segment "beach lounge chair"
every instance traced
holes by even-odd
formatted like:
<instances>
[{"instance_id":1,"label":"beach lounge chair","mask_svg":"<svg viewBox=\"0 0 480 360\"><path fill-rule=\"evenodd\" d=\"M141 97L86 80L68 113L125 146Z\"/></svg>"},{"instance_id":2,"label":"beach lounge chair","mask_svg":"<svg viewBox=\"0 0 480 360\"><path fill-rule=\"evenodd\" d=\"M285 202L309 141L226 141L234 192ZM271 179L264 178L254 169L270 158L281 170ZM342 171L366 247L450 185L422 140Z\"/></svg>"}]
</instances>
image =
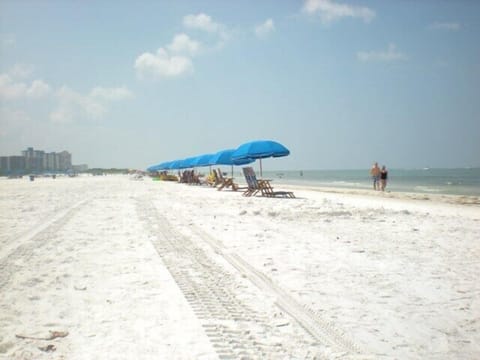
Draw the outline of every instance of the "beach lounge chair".
<instances>
[{"instance_id":1,"label":"beach lounge chair","mask_svg":"<svg viewBox=\"0 0 480 360\"><path fill-rule=\"evenodd\" d=\"M237 191L241 188L233 181L233 178L228 177L224 177L222 172L220 168L217 171L217 177L219 181L219 184L217 190L221 190L225 188L231 187L233 191Z\"/></svg>"},{"instance_id":2,"label":"beach lounge chair","mask_svg":"<svg viewBox=\"0 0 480 360\"><path fill-rule=\"evenodd\" d=\"M242 168L247 184L247 189L243 192L242 196L252 196L261 191L261 187L260 186L253 170L253 168L249 167L245 167L243 168Z\"/></svg>"},{"instance_id":3,"label":"beach lounge chair","mask_svg":"<svg viewBox=\"0 0 480 360\"><path fill-rule=\"evenodd\" d=\"M214 170L216 169L212 170L208 177L207 176L206 183L209 185L215 187L221 183L220 179L218 178L216 170Z\"/></svg>"},{"instance_id":4,"label":"beach lounge chair","mask_svg":"<svg viewBox=\"0 0 480 360\"><path fill-rule=\"evenodd\" d=\"M215 181L215 177L217 176L212 174L214 173L209 173L209 175L205 178L205 182L206 184L211 186L215 186L216 179Z\"/></svg>"},{"instance_id":5,"label":"beach lounge chair","mask_svg":"<svg viewBox=\"0 0 480 360\"><path fill-rule=\"evenodd\" d=\"M246 191L243 194L243 196L252 196L260 192L262 196L269 197L282 197L295 198L294 192L284 191L274 191L271 184L271 180L263 179L257 179L256 175L252 167L244 167L243 170L248 187Z\"/></svg>"},{"instance_id":6,"label":"beach lounge chair","mask_svg":"<svg viewBox=\"0 0 480 360\"><path fill-rule=\"evenodd\" d=\"M203 182L201 182L199 174L195 173L194 169L189 171L188 180L188 184L192 185L199 185Z\"/></svg>"},{"instance_id":7,"label":"beach lounge chair","mask_svg":"<svg viewBox=\"0 0 480 360\"><path fill-rule=\"evenodd\" d=\"M192 184L200 184L200 180L198 175L195 174L194 170L184 170L181 175L179 182L181 183Z\"/></svg>"},{"instance_id":8,"label":"beach lounge chair","mask_svg":"<svg viewBox=\"0 0 480 360\"><path fill-rule=\"evenodd\" d=\"M188 181L188 174L186 170L185 170L180 173L179 171L179 182L182 183L187 183Z\"/></svg>"}]
</instances>

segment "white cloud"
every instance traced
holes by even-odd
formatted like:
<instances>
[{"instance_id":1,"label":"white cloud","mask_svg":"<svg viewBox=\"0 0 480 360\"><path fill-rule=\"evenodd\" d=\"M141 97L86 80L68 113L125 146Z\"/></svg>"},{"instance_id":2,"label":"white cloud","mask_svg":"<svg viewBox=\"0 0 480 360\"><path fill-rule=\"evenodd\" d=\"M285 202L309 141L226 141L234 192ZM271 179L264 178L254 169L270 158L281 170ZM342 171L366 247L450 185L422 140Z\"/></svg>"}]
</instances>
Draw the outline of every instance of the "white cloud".
<instances>
[{"instance_id":1,"label":"white cloud","mask_svg":"<svg viewBox=\"0 0 480 360\"><path fill-rule=\"evenodd\" d=\"M57 91L55 95L58 100L57 108L51 112L50 117L51 121L57 123L68 123L73 122L76 116L82 117L86 116L89 118L97 119L101 118L106 111L104 107L98 103L94 105L91 104L94 100L73 90L66 86L63 86Z\"/></svg>"},{"instance_id":2,"label":"white cloud","mask_svg":"<svg viewBox=\"0 0 480 360\"><path fill-rule=\"evenodd\" d=\"M435 30L455 31L461 30L460 29L460 24L455 22L435 22L429 26L430 29Z\"/></svg>"},{"instance_id":3,"label":"white cloud","mask_svg":"<svg viewBox=\"0 0 480 360\"><path fill-rule=\"evenodd\" d=\"M376 15L374 11L367 7L356 6L342 3L337 3L332 0L305 0L302 11L310 15L318 14L320 17L323 23L329 23L346 17L359 18L366 22L370 22Z\"/></svg>"},{"instance_id":4,"label":"white cloud","mask_svg":"<svg viewBox=\"0 0 480 360\"><path fill-rule=\"evenodd\" d=\"M183 33L175 35L170 43L161 47L155 52L145 52L136 57L133 65L139 79L169 78L173 78L194 72L193 58L199 54L207 52L211 50L220 49L229 40L229 35L224 26L213 21L211 17L203 13L195 15L186 15L183 19L183 25L188 28L201 30L210 33L207 42L214 40L210 44L204 45L205 43L194 40L187 34Z\"/></svg>"},{"instance_id":5,"label":"white cloud","mask_svg":"<svg viewBox=\"0 0 480 360\"><path fill-rule=\"evenodd\" d=\"M46 96L50 93L50 86L41 80L34 80L30 85L22 82L16 82L10 75L6 74L0 74L0 98L7 100L13 100L23 98L40 98Z\"/></svg>"},{"instance_id":6,"label":"white cloud","mask_svg":"<svg viewBox=\"0 0 480 360\"><path fill-rule=\"evenodd\" d=\"M31 85L26 91L26 95L29 97L36 98L40 98L46 96L50 93L50 86L46 83L41 80L34 80Z\"/></svg>"},{"instance_id":7,"label":"white cloud","mask_svg":"<svg viewBox=\"0 0 480 360\"><path fill-rule=\"evenodd\" d=\"M70 123L74 121L74 114L72 109L66 106L59 106L59 107L50 113L50 118L51 122L58 124L63 124Z\"/></svg>"},{"instance_id":8,"label":"white cloud","mask_svg":"<svg viewBox=\"0 0 480 360\"><path fill-rule=\"evenodd\" d=\"M266 38L269 34L275 30L275 28L274 21L270 18L263 23L255 27L255 34L260 38Z\"/></svg>"},{"instance_id":9,"label":"white cloud","mask_svg":"<svg viewBox=\"0 0 480 360\"><path fill-rule=\"evenodd\" d=\"M14 99L19 98L25 95L27 87L25 83L17 83L13 82L10 76L6 74L0 74L0 98L7 99Z\"/></svg>"},{"instance_id":10,"label":"white cloud","mask_svg":"<svg viewBox=\"0 0 480 360\"><path fill-rule=\"evenodd\" d=\"M357 54L357 59L364 62L388 62L408 60L408 56L401 52L397 50L395 44L389 44L388 48L387 50L373 51L359 51Z\"/></svg>"},{"instance_id":11,"label":"white cloud","mask_svg":"<svg viewBox=\"0 0 480 360\"><path fill-rule=\"evenodd\" d=\"M193 14L187 15L183 18L183 24L186 28L199 30L213 34L218 35L218 43L213 47L218 48L222 48L229 39L230 39L231 35L227 29L225 25L213 21L209 15L202 13L194 15Z\"/></svg>"},{"instance_id":12,"label":"white cloud","mask_svg":"<svg viewBox=\"0 0 480 360\"><path fill-rule=\"evenodd\" d=\"M116 88L112 88L96 87L91 90L90 95L93 98L102 99L110 101L116 101L133 98L133 93L124 86Z\"/></svg>"},{"instance_id":13,"label":"white cloud","mask_svg":"<svg viewBox=\"0 0 480 360\"><path fill-rule=\"evenodd\" d=\"M161 48L155 54L147 52L137 57L135 61L134 67L139 75L139 76L143 78L151 76L158 77L176 77L193 71L193 65L191 60L189 57L177 55L170 55L165 49Z\"/></svg>"},{"instance_id":14,"label":"white cloud","mask_svg":"<svg viewBox=\"0 0 480 360\"><path fill-rule=\"evenodd\" d=\"M39 99L49 96L48 103L54 105L53 111L50 112L50 121L58 123L66 123L71 122L78 118L99 119L103 118L108 111L108 106L110 102L124 100L133 98L133 94L126 86L110 88L97 86L85 95L75 91L66 86L62 87L55 92L53 97L49 95L53 92L49 84L40 79L36 79L30 82L26 81L19 81L18 79L28 77L32 71L33 67L22 65L15 65L9 73L0 74L0 100ZM14 119L13 113L8 116Z\"/></svg>"},{"instance_id":15,"label":"white cloud","mask_svg":"<svg viewBox=\"0 0 480 360\"><path fill-rule=\"evenodd\" d=\"M58 105L50 114L50 121L57 123L66 123L73 122L78 117L85 117L89 119L98 120L102 119L108 112L108 103L112 101L118 101L132 98L133 94L125 87L113 88L95 87L86 95L77 92L63 85L55 94L58 101Z\"/></svg>"},{"instance_id":16,"label":"white cloud","mask_svg":"<svg viewBox=\"0 0 480 360\"><path fill-rule=\"evenodd\" d=\"M184 53L188 54L193 55L197 54L201 47L200 43L192 39L187 35L183 33L181 34L177 34L172 41L166 48L173 53Z\"/></svg>"},{"instance_id":17,"label":"white cloud","mask_svg":"<svg viewBox=\"0 0 480 360\"><path fill-rule=\"evenodd\" d=\"M217 32L223 27L219 24L214 22L210 16L202 13L195 15L188 15L183 18L183 25L188 28L201 30L209 32Z\"/></svg>"}]
</instances>

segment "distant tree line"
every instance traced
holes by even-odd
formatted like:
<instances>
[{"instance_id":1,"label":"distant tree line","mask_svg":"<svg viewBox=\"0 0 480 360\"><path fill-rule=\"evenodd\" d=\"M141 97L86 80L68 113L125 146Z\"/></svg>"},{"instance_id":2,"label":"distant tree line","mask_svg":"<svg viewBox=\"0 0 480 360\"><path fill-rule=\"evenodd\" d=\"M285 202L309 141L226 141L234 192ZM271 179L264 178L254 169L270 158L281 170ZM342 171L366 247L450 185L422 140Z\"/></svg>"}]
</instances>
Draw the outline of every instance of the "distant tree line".
<instances>
[{"instance_id":1,"label":"distant tree line","mask_svg":"<svg viewBox=\"0 0 480 360\"><path fill-rule=\"evenodd\" d=\"M83 173L88 173L94 175L113 174L128 174L130 170L129 169L121 168L92 168L87 170Z\"/></svg>"}]
</instances>

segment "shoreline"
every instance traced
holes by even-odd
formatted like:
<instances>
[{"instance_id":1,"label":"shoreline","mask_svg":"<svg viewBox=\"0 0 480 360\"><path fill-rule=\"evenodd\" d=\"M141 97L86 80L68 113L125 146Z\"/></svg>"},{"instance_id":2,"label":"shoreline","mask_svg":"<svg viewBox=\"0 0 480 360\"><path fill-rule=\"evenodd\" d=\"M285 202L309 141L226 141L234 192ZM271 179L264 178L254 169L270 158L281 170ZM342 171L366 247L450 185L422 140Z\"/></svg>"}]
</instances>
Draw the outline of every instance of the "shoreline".
<instances>
[{"instance_id":1,"label":"shoreline","mask_svg":"<svg viewBox=\"0 0 480 360\"><path fill-rule=\"evenodd\" d=\"M275 187L295 191L311 191L315 193L320 192L326 193L373 197L376 198L427 201L470 206L480 206L480 195L467 195L439 193L431 193L387 190L385 191L374 190L365 188L357 188L341 186L330 186L312 185L284 182L280 179L273 179L271 184ZM89 174L82 174L75 177L59 176L56 180L49 177L36 177L35 181L52 181L64 179L87 178L118 177L131 178L131 175L123 174L109 174L99 177L95 177ZM0 181L17 182L30 182L27 177L21 178L10 179L6 177L0 177ZM237 176L233 180L241 186L246 186L244 177ZM152 181L148 175L144 177L144 181Z\"/></svg>"},{"instance_id":2,"label":"shoreline","mask_svg":"<svg viewBox=\"0 0 480 360\"><path fill-rule=\"evenodd\" d=\"M420 200L428 200L453 204L472 205L480 205L480 195L460 194L444 193L440 191L432 192L398 190L398 189L391 190L387 187L386 191L373 190L369 187L356 187L315 184L310 184L308 180L306 184L303 184L299 181L290 182L290 181L285 182L283 178L268 177L274 186L282 187L292 190L306 190L318 192L345 194L371 196L389 198ZM24 175L23 178L9 178L6 176L0 176L0 181L29 181L28 175ZM235 174L234 181L238 183L242 186L246 186L244 176ZM114 176L125 177L131 177L131 175L125 174L104 174L108 177ZM79 174L71 178L78 178L92 177L95 175L87 174ZM53 180L48 176L42 176L36 175L35 180L48 179ZM67 175L57 175L58 179L69 178ZM150 176L145 176L144 180L150 180ZM230 176L229 172L226 173Z\"/></svg>"},{"instance_id":3,"label":"shoreline","mask_svg":"<svg viewBox=\"0 0 480 360\"><path fill-rule=\"evenodd\" d=\"M429 193L394 191L388 190L384 191L361 189L342 187L335 187L300 185L294 185L274 181L276 182L271 183L275 186L287 189L296 190L294 189L305 190L316 192L321 192L337 194L345 194L357 196L368 196L378 198L388 198L404 200L421 200L446 203L452 204L463 205L480 206L480 196L472 195L461 195L443 194L437 193L433 194Z\"/></svg>"}]
</instances>

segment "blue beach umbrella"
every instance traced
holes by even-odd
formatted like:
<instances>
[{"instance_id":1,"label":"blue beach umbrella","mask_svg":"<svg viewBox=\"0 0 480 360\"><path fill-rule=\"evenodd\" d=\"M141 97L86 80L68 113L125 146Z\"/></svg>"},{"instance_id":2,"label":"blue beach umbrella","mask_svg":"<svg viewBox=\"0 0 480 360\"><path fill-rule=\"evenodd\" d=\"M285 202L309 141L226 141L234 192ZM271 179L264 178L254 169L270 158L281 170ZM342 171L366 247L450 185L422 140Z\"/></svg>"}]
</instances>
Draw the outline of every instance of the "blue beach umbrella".
<instances>
[{"instance_id":1,"label":"blue beach umbrella","mask_svg":"<svg viewBox=\"0 0 480 360\"><path fill-rule=\"evenodd\" d=\"M235 149L228 149L217 152L210 159L209 164L212 165L231 165L232 167L232 178L233 176L233 165L243 165L248 164L255 161L256 160L248 158L246 159L242 159L235 161L232 159L232 155L235 151Z\"/></svg>"},{"instance_id":2,"label":"blue beach umbrella","mask_svg":"<svg viewBox=\"0 0 480 360\"><path fill-rule=\"evenodd\" d=\"M209 172L211 172L211 166L209 163L210 160L213 155L214 154L205 154L203 155L197 156L193 162L193 167L201 167L210 166Z\"/></svg>"},{"instance_id":3,"label":"blue beach umbrella","mask_svg":"<svg viewBox=\"0 0 480 360\"><path fill-rule=\"evenodd\" d=\"M180 169L184 169L188 166L185 166L185 160L187 159L180 159L176 161L174 165L175 166L174 169L178 170Z\"/></svg>"},{"instance_id":4,"label":"blue beach umbrella","mask_svg":"<svg viewBox=\"0 0 480 360\"><path fill-rule=\"evenodd\" d=\"M149 172L152 172L157 171L157 166L159 165L153 165L147 168L148 173Z\"/></svg>"},{"instance_id":5,"label":"blue beach umbrella","mask_svg":"<svg viewBox=\"0 0 480 360\"><path fill-rule=\"evenodd\" d=\"M169 170L172 163L172 161L166 161L168 162L164 162L163 165L162 170Z\"/></svg>"},{"instance_id":6,"label":"blue beach umbrella","mask_svg":"<svg viewBox=\"0 0 480 360\"><path fill-rule=\"evenodd\" d=\"M170 162L163 162L159 164L155 167L158 168L155 170L164 170L168 169L169 163Z\"/></svg>"},{"instance_id":7,"label":"blue beach umbrella","mask_svg":"<svg viewBox=\"0 0 480 360\"><path fill-rule=\"evenodd\" d=\"M184 167L187 168L193 168L197 160L197 156L193 156L195 157L191 157L184 159L183 164Z\"/></svg>"},{"instance_id":8,"label":"blue beach umbrella","mask_svg":"<svg viewBox=\"0 0 480 360\"><path fill-rule=\"evenodd\" d=\"M193 166L193 162L195 161L196 157L190 157L183 160L182 161L179 166L181 166L178 168L183 169L192 168Z\"/></svg>"},{"instance_id":9,"label":"blue beach umbrella","mask_svg":"<svg viewBox=\"0 0 480 360\"><path fill-rule=\"evenodd\" d=\"M171 161L167 168L167 169L171 170L175 170L180 169L181 163L182 165L183 160L173 160L175 161Z\"/></svg>"},{"instance_id":10,"label":"blue beach umbrella","mask_svg":"<svg viewBox=\"0 0 480 360\"><path fill-rule=\"evenodd\" d=\"M155 165L153 165L147 168L147 171L152 172L160 170L164 170L165 168L166 161L162 163Z\"/></svg>"},{"instance_id":11,"label":"blue beach umbrella","mask_svg":"<svg viewBox=\"0 0 480 360\"><path fill-rule=\"evenodd\" d=\"M262 176L262 166L261 159L263 158L288 156L290 152L285 146L277 142L270 140L258 140L245 143L239 146L232 155L232 161L240 161L246 159L260 159L260 176Z\"/></svg>"},{"instance_id":12,"label":"blue beach umbrella","mask_svg":"<svg viewBox=\"0 0 480 360\"><path fill-rule=\"evenodd\" d=\"M197 156L193 162L192 163L194 167L199 167L208 166L210 165L209 162L213 154L206 154L198 156Z\"/></svg>"},{"instance_id":13,"label":"blue beach umbrella","mask_svg":"<svg viewBox=\"0 0 480 360\"><path fill-rule=\"evenodd\" d=\"M210 158L209 164L212 165L242 165L250 163L256 160L252 159L242 159L235 161L232 159L232 155L235 151L235 149L226 149L228 150L223 150L216 153Z\"/></svg>"}]
</instances>

